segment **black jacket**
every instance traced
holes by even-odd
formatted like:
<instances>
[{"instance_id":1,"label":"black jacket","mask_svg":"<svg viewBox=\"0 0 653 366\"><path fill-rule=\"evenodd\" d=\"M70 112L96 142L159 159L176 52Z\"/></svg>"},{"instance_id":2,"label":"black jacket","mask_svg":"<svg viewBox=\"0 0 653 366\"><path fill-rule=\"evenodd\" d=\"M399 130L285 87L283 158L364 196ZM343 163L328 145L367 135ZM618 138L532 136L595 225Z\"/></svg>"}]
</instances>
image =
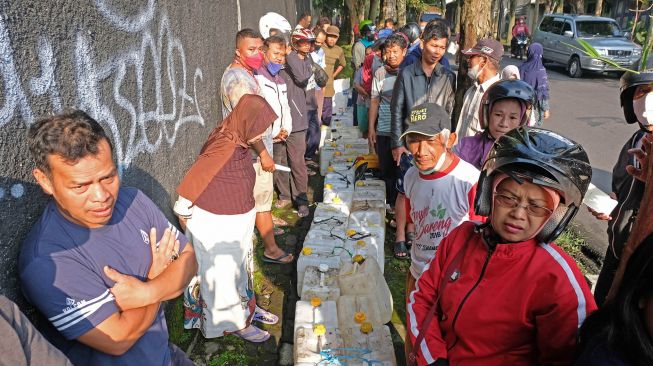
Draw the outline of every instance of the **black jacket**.
<instances>
[{"instance_id":1,"label":"black jacket","mask_svg":"<svg viewBox=\"0 0 653 366\"><path fill-rule=\"evenodd\" d=\"M392 149L403 145L400 140L400 136L407 127L405 120L412 108L420 104L427 102L435 103L443 107L451 117L455 103L456 77L453 72L445 68L442 64L438 63L432 73L430 83L428 82L427 77L422 68L421 63L418 61L406 67L400 72L394 85L393 94L391 102L391 135Z\"/></svg>"},{"instance_id":2,"label":"black jacket","mask_svg":"<svg viewBox=\"0 0 653 366\"><path fill-rule=\"evenodd\" d=\"M280 73L286 82L287 86L288 103L290 107L292 119L292 126L293 132L305 131L308 127L306 87L310 79L313 74L311 61L306 57L304 60L300 59L296 51L293 51L286 56L286 62L285 67Z\"/></svg>"}]
</instances>

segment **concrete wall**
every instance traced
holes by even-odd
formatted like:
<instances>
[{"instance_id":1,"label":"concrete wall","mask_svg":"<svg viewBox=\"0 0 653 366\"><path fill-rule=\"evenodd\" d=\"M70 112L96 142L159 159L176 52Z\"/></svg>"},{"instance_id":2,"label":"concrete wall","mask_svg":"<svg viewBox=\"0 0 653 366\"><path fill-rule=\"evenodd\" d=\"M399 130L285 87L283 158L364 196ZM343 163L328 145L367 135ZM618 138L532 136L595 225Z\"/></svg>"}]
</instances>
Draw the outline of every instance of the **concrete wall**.
<instances>
[{"instance_id":1,"label":"concrete wall","mask_svg":"<svg viewBox=\"0 0 653 366\"><path fill-rule=\"evenodd\" d=\"M293 25L296 20L296 9L308 9L308 0L285 1L281 0L30 0L14 1L0 0L0 147L0 292L22 304L15 266L21 243L33 223L39 216L47 200L31 176L32 165L25 142L27 128L41 116L62 111L65 107L78 107L88 112L102 124L112 139L124 184L140 188L149 195L170 218L174 189L221 115L221 104L218 91L222 72L232 59L235 34L240 26L258 28L258 18L270 10L282 13Z\"/></svg>"}]
</instances>

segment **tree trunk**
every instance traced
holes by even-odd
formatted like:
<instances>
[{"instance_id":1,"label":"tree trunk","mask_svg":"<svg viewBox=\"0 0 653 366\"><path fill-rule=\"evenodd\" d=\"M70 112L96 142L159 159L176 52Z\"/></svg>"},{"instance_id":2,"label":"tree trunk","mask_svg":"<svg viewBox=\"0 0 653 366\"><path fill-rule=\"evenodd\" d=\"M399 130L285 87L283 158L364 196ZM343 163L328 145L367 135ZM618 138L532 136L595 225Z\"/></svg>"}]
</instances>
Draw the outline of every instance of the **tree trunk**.
<instances>
[{"instance_id":1,"label":"tree trunk","mask_svg":"<svg viewBox=\"0 0 653 366\"><path fill-rule=\"evenodd\" d=\"M406 22L406 0L396 0L396 4L397 16L395 19L397 19L397 23L400 27L407 23Z\"/></svg>"},{"instance_id":2,"label":"tree trunk","mask_svg":"<svg viewBox=\"0 0 653 366\"><path fill-rule=\"evenodd\" d=\"M584 0L574 0L573 3L575 10L576 14L584 14Z\"/></svg>"},{"instance_id":3,"label":"tree trunk","mask_svg":"<svg viewBox=\"0 0 653 366\"><path fill-rule=\"evenodd\" d=\"M461 21L459 46L461 50L467 49L473 47L479 39L491 37L492 27L490 8L491 2L484 0L466 0L462 1L460 21ZM457 80L456 103L454 110L454 121L457 122L462 105L465 92L472 85L472 81L467 75L467 62L464 62L464 54L458 53L458 75Z\"/></svg>"},{"instance_id":4,"label":"tree trunk","mask_svg":"<svg viewBox=\"0 0 653 366\"><path fill-rule=\"evenodd\" d=\"M396 0L384 0L382 15L382 19L392 18L393 19L397 19L397 4Z\"/></svg>"},{"instance_id":5,"label":"tree trunk","mask_svg":"<svg viewBox=\"0 0 653 366\"><path fill-rule=\"evenodd\" d=\"M461 22L462 0L457 0L456 3L455 31L456 35L460 33L461 26Z\"/></svg>"},{"instance_id":6,"label":"tree trunk","mask_svg":"<svg viewBox=\"0 0 653 366\"><path fill-rule=\"evenodd\" d=\"M446 0L441 0L440 3L441 11L441 15L443 19L446 19Z\"/></svg>"},{"instance_id":7,"label":"tree trunk","mask_svg":"<svg viewBox=\"0 0 653 366\"><path fill-rule=\"evenodd\" d=\"M510 11L509 9L510 18L507 35L507 41L509 45L512 40L512 29L515 24L516 19L515 15L516 7L517 0L511 0L510 3Z\"/></svg>"},{"instance_id":8,"label":"tree trunk","mask_svg":"<svg viewBox=\"0 0 653 366\"><path fill-rule=\"evenodd\" d=\"M344 29L347 38L349 36L349 44L352 44L354 40L353 31L353 25L359 23L362 19L363 14L362 12L362 6L359 6L359 1L355 0L345 0L346 10L348 16L349 22L348 28ZM343 37L343 30L341 30L341 37ZM344 25L348 25L343 20Z\"/></svg>"},{"instance_id":9,"label":"tree trunk","mask_svg":"<svg viewBox=\"0 0 653 366\"><path fill-rule=\"evenodd\" d=\"M536 0L535 5L532 22L531 33L534 33L537 28L539 24L539 11L540 1L538 0Z\"/></svg>"},{"instance_id":10,"label":"tree trunk","mask_svg":"<svg viewBox=\"0 0 653 366\"><path fill-rule=\"evenodd\" d=\"M501 0L493 0L492 2L491 15L491 21L493 25L493 34L495 34L495 38L500 41L500 30L501 8Z\"/></svg>"},{"instance_id":11,"label":"tree trunk","mask_svg":"<svg viewBox=\"0 0 653 366\"><path fill-rule=\"evenodd\" d=\"M379 14L379 6L380 0L370 0L370 8L369 13L367 19L374 21Z\"/></svg>"},{"instance_id":12,"label":"tree trunk","mask_svg":"<svg viewBox=\"0 0 653 366\"><path fill-rule=\"evenodd\" d=\"M600 16L602 15L603 1L604 0L597 0L596 5L595 12L595 16Z\"/></svg>"}]
</instances>

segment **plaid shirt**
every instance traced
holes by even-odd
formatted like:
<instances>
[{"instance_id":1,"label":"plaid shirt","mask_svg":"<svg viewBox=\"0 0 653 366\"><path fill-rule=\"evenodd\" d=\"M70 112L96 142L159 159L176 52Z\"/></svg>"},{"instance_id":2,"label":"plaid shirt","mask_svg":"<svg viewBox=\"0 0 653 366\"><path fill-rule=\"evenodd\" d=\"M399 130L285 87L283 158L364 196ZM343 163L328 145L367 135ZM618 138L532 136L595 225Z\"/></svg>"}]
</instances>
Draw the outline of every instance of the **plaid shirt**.
<instances>
[{"instance_id":1,"label":"plaid shirt","mask_svg":"<svg viewBox=\"0 0 653 366\"><path fill-rule=\"evenodd\" d=\"M469 136L473 136L482 131L479 121L479 109L482 98L487 89L500 79L500 75L498 74L480 84L477 82L466 91L462 108L456 129L457 136L459 141L463 138Z\"/></svg>"}]
</instances>

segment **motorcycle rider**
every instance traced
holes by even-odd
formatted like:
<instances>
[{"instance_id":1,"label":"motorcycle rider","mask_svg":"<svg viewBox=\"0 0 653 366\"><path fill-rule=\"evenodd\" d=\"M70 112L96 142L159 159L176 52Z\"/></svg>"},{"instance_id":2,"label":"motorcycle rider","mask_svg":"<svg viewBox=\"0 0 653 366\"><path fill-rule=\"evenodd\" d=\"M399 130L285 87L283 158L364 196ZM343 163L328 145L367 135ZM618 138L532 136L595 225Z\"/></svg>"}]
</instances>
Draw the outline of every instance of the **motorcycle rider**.
<instances>
[{"instance_id":1,"label":"motorcycle rider","mask_svg":"<svg viewBox=\"0 0 653 366\"><path fill-rule=\"evenodd\" d=\"M526 37L530 38L530 32L528 27L526 24L524 16L521 16L513 27L512 30L511 51L512 57L516 57L518 55L517 44L517 37L521 35L525 35Z\"/></svg>"}]
</instances>

